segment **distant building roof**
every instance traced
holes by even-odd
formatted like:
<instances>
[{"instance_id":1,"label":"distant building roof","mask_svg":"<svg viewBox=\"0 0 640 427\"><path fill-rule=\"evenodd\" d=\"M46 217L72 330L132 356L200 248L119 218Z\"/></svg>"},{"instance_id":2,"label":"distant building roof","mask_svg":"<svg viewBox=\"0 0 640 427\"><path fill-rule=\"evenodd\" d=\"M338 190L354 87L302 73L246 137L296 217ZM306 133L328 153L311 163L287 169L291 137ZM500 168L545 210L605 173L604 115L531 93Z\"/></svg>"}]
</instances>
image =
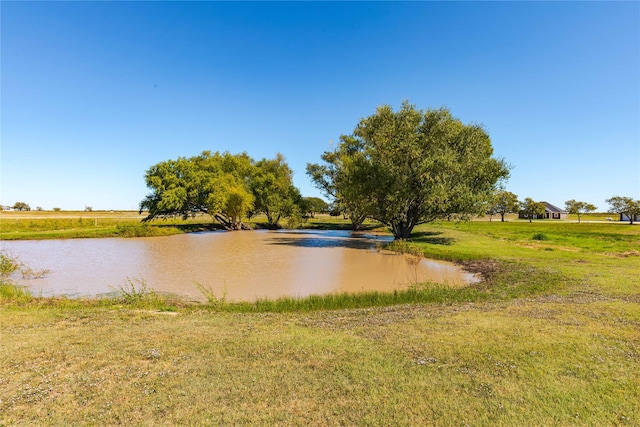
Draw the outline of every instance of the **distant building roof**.
<instances>
[{"instance_id":1,"label":"distant building roof","mask_svg":"<svg viewBox=\"0 0 640 427\"><path fill-rule=\"evenodd\" d=\"M566 211L559 208L547 202L541 202L544 203L546 206L547 211L554 213L566 213Z\"/></svg>"}]
</instances>

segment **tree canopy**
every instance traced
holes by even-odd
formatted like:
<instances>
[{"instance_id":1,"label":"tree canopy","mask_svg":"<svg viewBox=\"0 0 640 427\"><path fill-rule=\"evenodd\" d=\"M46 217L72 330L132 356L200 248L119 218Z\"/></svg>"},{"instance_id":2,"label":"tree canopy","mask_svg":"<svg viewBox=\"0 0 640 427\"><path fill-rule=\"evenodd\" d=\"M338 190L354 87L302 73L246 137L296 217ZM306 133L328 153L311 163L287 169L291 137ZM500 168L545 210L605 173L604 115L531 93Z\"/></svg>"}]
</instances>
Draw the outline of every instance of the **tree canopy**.
<instances>
[{"instance_id":1,"label":"tree canopy","mask_svg":"<svg viewBox=\"0 0 640 427\"><path fill-rule=\"evenodd\" d=\"M363 218L369 216L390 227L395 237L401 239L408 238L414 227L418 224L451 217L466 219L473 215L484 213L487 201L495 190L497 182L508 177L509 169L503 160L494 158L490 138L480 125L465 125L445 108L422 111L405 101L395 113L389 105L380 106L374 115L362 119L351 135L343 135L337 148L322 155L323 165L307 164L307 172L317 186L334 199L352 217Z\"/></svg>"},{"instance_id":2,"label":"tree canopy","mask_svg":"<svg viewBox=\"0 0 640 427\"><path fill-rule=\"evenodd\" d=\"M255 204L254 209L265 214L267 218L269 228L274 229L279 226L279 221L283 218L291 218L301 215L300 206L302 199L300 192L292 183L292 177L293 173L285 161L284 156L277 154L276 158L271 160L263 159L255 164L255 169L250 181L250 187L255 199Z\"/></svg>"},{"instance_id":3,"label":"tree canopy","mask_svg":"<svg viewBox=\"0 0 640 427\"><path fill-rule=\"evenodd\" d=\"M27 203L23 202L17 202L13 205L13 209L19 211L30 211L31 209L29 205Z\"/></svg>"},{"instance_id":4,"label":"tree canopy","mask_svg":"<svg viewBox=\"0 0 640 427\"><path fill-rule=\"evenodd\" d=\"M521 211L529 220L531 223L533 218L544 214L546 210L546 205L542 202L537 202L530 198L526 198L521 204Z\"/></svg>"},{"instance_id":5,"label":"tree canopy","mask_svg":"<svg viewBox=\"0 0 640 427\"><path fill-rule=\"evenodd\" d=\"M316 213L320 213L328 211L329 207L328 203L324 200L318 197L304 197L302 201L302 211L303 215L308 216L314 218Z\"/></svg>"},{"instance_id":6,"label":"tree canopy","mask_svg":"<svg viewBox=\"0 0 640 427\"><path fill-rule=\"evenodd\" d=\"M572 199L565 202L565 208L569 214L574 214L578 216L578 222L581 223L581 217L583 214L587 214L594 211L598 208L594 205L586 202L578 201L574 200L576 199Z\"/></svg>"},{"instance_id":7,"label":"tree canopy","mask_svg":"<svg viewBox=\"0 0 640 427\"><path fill-rule=\"evenodd\" d=\"M605 201L610 205L609 212L616 213L626 216L629 220L632 225L636 216L640 216L640 200L635 200L631 197L615 196Z\"/></svg>"},{"instance_id":8,"label":"tree canopy","mask_svg":"<svg viewBox=\"0 0 640 427\"><path fill-rule=\"evenodd\" d=\"M493 195L489 203L488 213L491 215L496 214L501 214L501 221L505 222L505 215L509 213L517 213L520 207L520 203L516 194L503 190L498 190Z\"/></svg>"},{"instance_id":9,"label":"tree canopy","mask_svg":"<svg viewBox=\"0 0 640 427\"><path fill-rule=\"evenodd\" d=\"M325 195L334 201L334 210L344 213L350 220L355 231L360 230L364 221L372 212L371 202L375 183L367 178L371 176L370 164L365 157L358 140L351 136L342 135L340 145L333 151L324 152L321 157L325 164L307 164L306 172L317 187L323 191Z\"/></svg>"},{"instance_id":10,"label":"tree canopy","mask_svg":"<svg viewBox=\"0 0 640 427\"><path fill-rule=\"evenodd\" d=\"M242 221L252 209L270 214L275 209L270 201L275 198L282 204L283 195L278 192L285 186L290 195L295 192L292 188L290 169L280 154L273 160L263 160L256 162L245 153L235 154L204 151L200 155L188 158L180 157L175 160L163 161L149 168L145 175L146 186L153 191L140 203L140 212L147 210L149 215L143 220L147 221L159 218L167 218L180 216L184 218L201 213L209 214L227 229L234 230L246 228ZM277 218L288 215L290 211L281 210ZM278 170L285 171L278 175Z\"/></svg>"}]
</instances>

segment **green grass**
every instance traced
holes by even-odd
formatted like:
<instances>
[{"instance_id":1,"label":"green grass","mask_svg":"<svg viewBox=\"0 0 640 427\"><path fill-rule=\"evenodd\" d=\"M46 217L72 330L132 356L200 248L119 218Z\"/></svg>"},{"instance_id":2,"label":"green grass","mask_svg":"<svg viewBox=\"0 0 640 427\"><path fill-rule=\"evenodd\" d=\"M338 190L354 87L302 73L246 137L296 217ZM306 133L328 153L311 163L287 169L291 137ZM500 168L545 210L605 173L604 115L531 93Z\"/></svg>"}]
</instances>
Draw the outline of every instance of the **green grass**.
<instances>
[{"instance_id":1,"label":"green grass","mask_svg":"<svg viewBox=\"0 0 640 427\"><path fill-rule=\"evenodd\" d=\"M152 237L200 231L220 230L221 226L208 215L199 215L195 217L186 219L178 218L162 220L156 220L146 223L140 222L145 215L140 215L136 212L119 212L0 212L0 240L17 240L85 238L124 237ZM351 229L351 223L341 217L331 217L327 215L317 215L316 218L309 218L302 224L302 228L315 229ZM266 216L258 215L245 222L251 226L257 228L267 228ZM365 221L364 230L369 230L381 227L377 222Z\"/></svg>"},{"instance_id":2,"label":"green grass","mask_svg":"<svg viewBox=\"0 0 640 427\"><path fill-rule=\"evenodd\" d=\"M337 295L234 304L213 293L205 304L190 303L153 292L144 282L129 281L114 297L95 300L32 297L5 281L0 289L0 425L430 425L529 426L533 425L636 426L640 417L640 227L609 223L521 222L475 222L461 224L439 223L419 227L410 242L393 243L394 249L460 262L471 270L483 272L484 281L461 289L424 284L405 292ZM543 240L533 239L538 232L547 237Z\"/></svg>"},{"instance_id":3,"label":"green grass","mask_svg":"<svg viewBox=\"0 0 640 427\"><path fill-rule=\"evenodd\" d=\"M208 218L201 218L185 220L178 219L148 223L142 223L140 219L128 213L120 217L113 215L109 217L83 217L83 213L67 214L74 217L59 217L53 214L49 215L27 216L31 213L24 213L24 215L10 218L0 217L0 240L9 240L83 238L116 237L145 237L169 235L206 229L217 228Z\"/></svg>"}]
</instances>

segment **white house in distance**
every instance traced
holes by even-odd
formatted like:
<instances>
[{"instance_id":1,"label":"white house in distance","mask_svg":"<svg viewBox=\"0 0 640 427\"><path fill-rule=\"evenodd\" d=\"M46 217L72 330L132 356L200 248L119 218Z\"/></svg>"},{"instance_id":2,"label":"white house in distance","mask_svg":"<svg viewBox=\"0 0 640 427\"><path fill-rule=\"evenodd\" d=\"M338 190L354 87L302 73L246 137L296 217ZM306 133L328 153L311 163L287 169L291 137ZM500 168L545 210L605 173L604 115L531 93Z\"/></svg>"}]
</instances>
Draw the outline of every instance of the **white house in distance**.
<instances>
[{"instance_id":1,"label":"white house in distance","mask_svg":"<svg viewBox=\"0 0 640 427\"><path fill-rule=\"evenodd\" d=\"M628 215L624 214L620 214L619 216L619 220L622 221L628 222L630 221L630 217ZM640 222L640 215L635 215L634 218L634 222Z\"/></svg>"},{"instance_id":2,"label":"white house in distance","mask_svg":"<svg viewBox=\"0 0 640 427\"><path fill-rule=\"evenodd\" d=\"M532 219L552 219L563 220L568 219L568 212L561 209L547 202L540 202L545 204L545 213L541 215L534 215ZM520 212L519 214L519 218L528 218L524 213Z\"/></svg>"}]
</instances>

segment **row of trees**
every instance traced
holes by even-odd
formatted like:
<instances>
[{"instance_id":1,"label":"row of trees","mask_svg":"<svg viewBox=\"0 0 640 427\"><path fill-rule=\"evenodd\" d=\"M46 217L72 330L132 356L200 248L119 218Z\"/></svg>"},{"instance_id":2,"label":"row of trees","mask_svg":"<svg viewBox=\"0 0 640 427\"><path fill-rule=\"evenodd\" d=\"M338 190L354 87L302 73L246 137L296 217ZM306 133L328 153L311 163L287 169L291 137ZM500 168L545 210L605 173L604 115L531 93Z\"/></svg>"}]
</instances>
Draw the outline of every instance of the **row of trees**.
<instances>
[{"instance_id":1,"label":"row of trees","mask_svg":"<svg viewBox=\"0 0 640 427\"><path fill-rule=\"evenodd\" d=\"M31 211L31 209L30 205L25 202L17 202L12 206L11 207L12 209L18 211ZM94 209L90 206L85 206L85 211L88 212L92 212L93 210ZM35 209L35 211L41 211L45 210L42 207L38 206ZM55 211L59 211L62 209L55 207L51 210Z\"/></svg>"},{"instance_id":2,"label":"row of trees","mask_svg":"<svg viewBox=\"0 0 640 427\"><path fill-rule=\"evenodd\" d=\"M546 207L544 203L535 201L531 198L527 198L523 201L518 201L518 196L513 193L502 190L497 190L493 195L489 202L487 213L490 217L494 215L500 214L503 222L506 214L515 213L522 213L531 220L534 217L544 214ZM635 200L629 197L615 196L605 201L610 205L609 212L626 216L632 225L636 217L640 215L640 200ZM565 209L567 213L576 215L580 224L582 215L588 214L596 211L597 207L590 203L572 199L565 202Z\"/></svg>"},{"instance_id":3,"label":"row of trees","mask_svg":"<svg viewBox=\"0 0 640 427\"><path fill-rule=\"evenodd\" d=\"M338 147L321 155L323 164L307 164L306 172L313 182L347 214L357 231L366 218L372 218L388 226L397 239L407 239L416 225L444 218L463 219L483 213L499 181L508 178L510 168L503 160L494 158L490 138L480 125L467 125L452 116L446 108L422 111L405 101L399 110L394 112L390 106L380 106L374 115L362 119L351 135L342 135Z\"/></svg>"},{"instance_id":4,"label":"row of trees","mask_svg":"<svg viewBox=\"0 0 640 427\"><path fill-rule=\"evenodd\" d=\"M636 219L636 217L640 217L640 200L635 200L630 197L619 196L615 196L605 201L610 205L609 211L617 214L626 216L629 220L632 225Z\"/></svg>"},{"instance_id":5,"label":"row of trees","mask_svg":"<svg viewBox=\"0 0 640 427\"><path fill-rule=\"evenodd\" d=\"M253 160L247 153L235 154L206 151L197 156L164 161L157 164L148 169L145 175L146 185L153 191L140 203L140 213L146 210L149 214L143 221L180 216L184 218L201 213L209 214L227 229L232 230L247 228L242 219L261 213L265 215L270 228L277 228L282 219L298 219L308 212L317 212L317 209L327 209L315 200L302 198L299 191L292 183L292 171L281 154L272 159Z\"/></svg>"},{"instance_id":6,"label":"row of trees","mask_svg":"<svg viewBox=\"0 0 640 427\"><path fill-rule=\"evenodd\" d=\"M500 183L509 177L509 167L504 160L494 158L490 138L480 125L463 123L444 108L420 110L406 100L397 112L387 105L378 107L374 115L361 119L351 134L341 136L338 147L321 155L322 163L307 164L306 172L314 183L332 202L333 206L350 218L355 230L360 229L365 219L372 218L389 227L397 239L407 239L416 225L442 219L466 219L489 212L502 214L523 211L530 217L545 213L545 205L528 198L522 203L511 193L499 191ZM141 203L139 211L148 210L145 220L208 213L226 228L235 230L245 228L242 219L261 212L266 216L269 227L276 228L282 218L294 219L328 209L322 199L303 198L292 182L292 172L280 153L273 159L254 160L246 154L213 153L205 151L198 156L160 162L146 171L145 182L152 191ZM568 211L580 215L595 210L592 204L571 200L566 202Z\"/></svg>"},{"instance_id":7,"label":"row of trees","mask_svg":"<svg viewBox=\"0 0 640 427\"><path fill-rule=\"evenodd\" d=\"M22 202L16 202L12 207L14 210L19 211L30 211L31 209L31 208L28 203Z\"/></svg>"},{"instance_id":8,"label":"row of trees","mask_svg":"<svg viewBox=\"0 0 640 427\"><path fill-rule=\"evenodd\" d=\"M491 217L499 214L503 223L505 220L505 214L521 213L531 220L533 218L544 214L547 206L542 202L537 202L530 198L527 198L523 201L519 201L517 195L511 192L503 190L498 190L493 195L488 204L487 214ZM565 208L568 214L577 214L579 222L583 214L589 213L595 211L597 207L589 203L577 201L573 199L565 202Z\"/></svg>"}]
</instances>

